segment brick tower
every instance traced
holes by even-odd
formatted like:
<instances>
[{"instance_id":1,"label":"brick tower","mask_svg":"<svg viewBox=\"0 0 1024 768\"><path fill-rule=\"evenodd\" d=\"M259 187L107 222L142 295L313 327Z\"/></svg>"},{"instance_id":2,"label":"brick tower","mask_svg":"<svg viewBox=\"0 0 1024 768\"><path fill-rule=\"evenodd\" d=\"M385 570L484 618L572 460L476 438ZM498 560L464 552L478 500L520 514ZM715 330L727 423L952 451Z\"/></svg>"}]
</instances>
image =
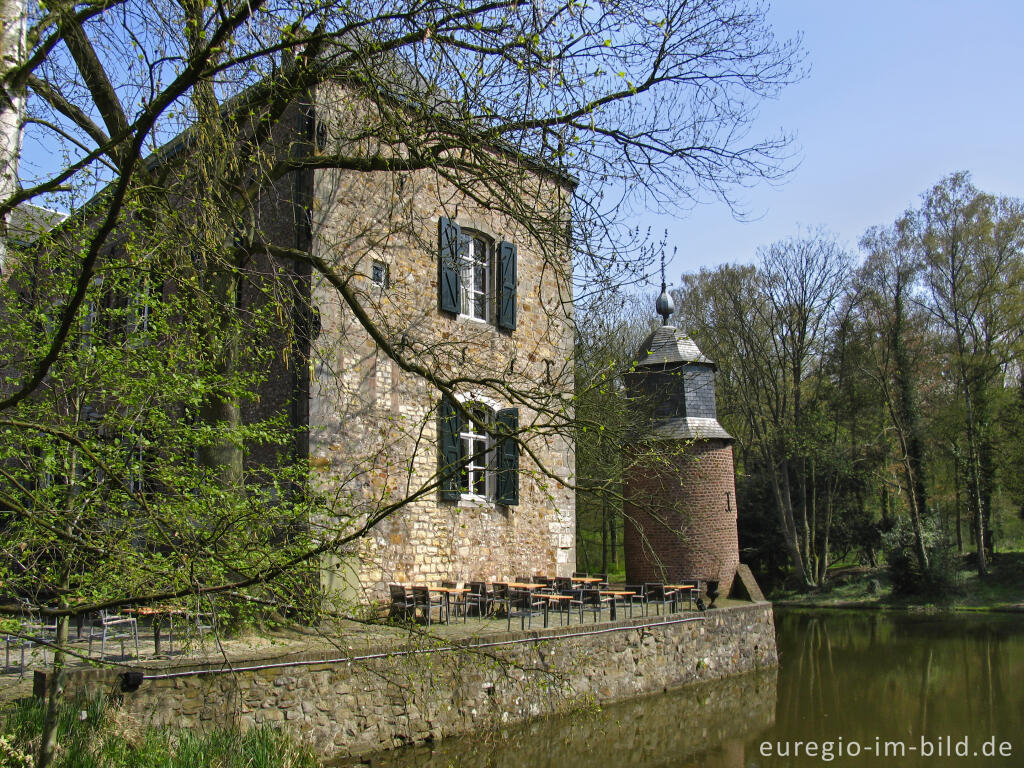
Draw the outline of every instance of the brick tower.
<instances>
[{"instance_id":1,"label":"brick tower","mask_svg":"<svg viewBox=\"0 0 1024 768\"><path fill-rule=\"evenodd\" d=\"M627 582L634 583L661 581L672 583L689 578L720 581L720 594L728 595L739 560L732 438L716 420L714 365L681 330L667 324L674 309L664 285L656 307L664 322L641 343L633 370L627 377L627 386L636 403L646 414L643 427L624 451L624 538Z\"/></svg>"}]
</instances>

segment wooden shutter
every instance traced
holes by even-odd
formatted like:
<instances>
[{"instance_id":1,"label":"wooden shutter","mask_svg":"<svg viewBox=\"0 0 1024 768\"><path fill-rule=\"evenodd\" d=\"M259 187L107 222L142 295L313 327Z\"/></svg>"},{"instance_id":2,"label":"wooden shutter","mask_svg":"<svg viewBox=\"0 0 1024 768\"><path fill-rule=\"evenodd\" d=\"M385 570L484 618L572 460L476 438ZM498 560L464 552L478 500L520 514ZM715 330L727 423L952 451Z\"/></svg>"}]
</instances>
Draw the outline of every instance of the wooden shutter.
<instances>
[{"instance_id":1,"label":"wooden shutter","mask_svg":"<svg viewBox=\"0 0 1024 768\"><path fill-rule=\"evenodd\" d=\"M439 405L439 445L440 487L441 499L449 501L456 501L460 498L461 490L459 483L460 471L462 462L461 421L460 415L454 404L448 397L443 396Z\"/></svg>"},{"instance_id":2,"label":"wooden shutter","mask_svg":"<svg viewBox=\"0 0 1024 768\"><path fill-rule=\"evenodd\" d=\"M460 227L456 223L445 217L440 217L438 223L438 236L439 246L438 269L439 305L441 310L457 314L460 312L459 255Z\"/></svg>"},{"instance_id":3,"label":"wooden shutter","mask_svg":"<svg viewBox=\"0 0 1024 768\"><path fill-rule=\"evenodd\" d=\"M500 410L496 413L497 436L496 501L500 504L511 506L518 505L519 499L519 481L518 477L519 459L519 446L514 436L518 431L518 409L512 408Z\"/></svg>"},{"instance_id":4,"label":"wooden shutter","mask_svg":"<svg viewBox=\"0 0 1024 768\"><path fill-rule=\"evenodd\" d=\"M517 253L517 245L503 240L498 246L498 314L497 323L499 327L509 330L514 330L516 326Z\"/></svg>"}]
</instances>

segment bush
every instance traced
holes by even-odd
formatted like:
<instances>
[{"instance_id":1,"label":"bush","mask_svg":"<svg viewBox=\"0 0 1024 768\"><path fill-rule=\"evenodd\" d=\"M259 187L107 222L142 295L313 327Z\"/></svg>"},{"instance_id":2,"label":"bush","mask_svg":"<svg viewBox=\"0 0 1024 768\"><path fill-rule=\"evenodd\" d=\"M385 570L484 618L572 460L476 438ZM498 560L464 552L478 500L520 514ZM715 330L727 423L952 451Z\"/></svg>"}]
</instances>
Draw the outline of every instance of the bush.
<instances>
[{"instance_id":1,"label":"bush","mask_svg":"<svg viewBox=\"0 0 1024 768\"><path fill-rule=\"evenodd\" d=\"M929 560L927 568L922 568L917 555L913 530L909 520L900 517L893 527L882 535L882 542L892 582L892 590L894 595L949 595L951 590L959 587L961 582L957 557L953 547L945 541L945 537L932 521L922 521L925 547Z\"/></svg>"}]
</instances>

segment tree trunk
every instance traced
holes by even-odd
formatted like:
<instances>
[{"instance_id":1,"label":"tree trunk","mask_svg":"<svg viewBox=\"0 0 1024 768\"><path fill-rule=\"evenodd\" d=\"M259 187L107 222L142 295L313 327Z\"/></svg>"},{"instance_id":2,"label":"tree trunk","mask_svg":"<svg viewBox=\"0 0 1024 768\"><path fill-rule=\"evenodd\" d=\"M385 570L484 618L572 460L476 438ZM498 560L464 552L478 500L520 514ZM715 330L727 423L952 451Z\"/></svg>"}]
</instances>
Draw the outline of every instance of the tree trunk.
<instances>
[{"instance_id":1,"label":"tree trunk","mask_svg":"<svg viewBox=\"0 0 1024 768\"><path fill-rule=\"evenodd\" d=\"M790 494L788 474L788 464L784 458L779 464L767 462L772 468L771 479L784 540L786 548L790 556L791 562L800 587L807 590L812 585L807 573L795 522Z\"/></svg>"},{"instance_id":2,"label":"tree trunk","mask_svg":"<svg viewBox=\"0 0 1024 768\"><path fill-rule=\"evenodd\" d=\"M46 704L39 751L37 755L36 768L47 768L53 762L56 746L56 735L60 705L63 697L65 670L65 656L64 649L67 645L68 637L69 620L67 616L59 616L56 621L56 640L52 668L46 691Z\"/></svg>"}]
</instances>

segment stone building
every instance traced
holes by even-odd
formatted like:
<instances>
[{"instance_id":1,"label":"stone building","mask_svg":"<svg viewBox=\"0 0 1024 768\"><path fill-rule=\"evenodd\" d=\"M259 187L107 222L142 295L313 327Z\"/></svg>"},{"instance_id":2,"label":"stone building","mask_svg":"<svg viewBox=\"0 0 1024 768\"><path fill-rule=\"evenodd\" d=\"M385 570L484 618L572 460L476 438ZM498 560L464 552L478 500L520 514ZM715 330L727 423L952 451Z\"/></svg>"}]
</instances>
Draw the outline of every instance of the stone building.
<instances>
[{"instance_id":1,"label":"stone building","mask_svg":"<svg viewBox=\"0 0 1024 768\"><path fill-rule=\"evenodd\" d=\"M468 194L464 181L433 171L388 174L319 169L299 175L293 189L302 208L296 242L346 280L346 293L317 273L308 274L309 300L320 330L308 348L308 380L297 381L308 426L308 452L314 487L327 499L332 515L316 522L330 536L378 520L367 533L323 563L322 584L357 601L381 592L389 581L495 580L536 573L567 575L575 568L575 508L573 492L563 484L574 472L574 451L566 426L572 391L572 267L565 248L570 182L519 157L494 151L490 161L514 178L532 213L523 218ZM318 85L305 111L313 152L329 144L353 118L352 99L342 84L327 82ZM455 379L451 397L443 396L431 377ZM409 501L392 510L395 500Z\"/></svg>"},{"instance_id":2,"label":"stone building","mask_svg":"<svg viewBox=\"0 0 1024 768\"><path fill-rule=\"evenodd\" d=\"M721 593L728 594L739 562L736 501L732 438L717 421L714 380L714 363L703 355L694 342L680 330L667 324L673 308L664 287L657 307L664 320L640 345L628 385L636 400L649 405L648 427L626 447L624 459L624 538L627 582L638 583L653 581L675 582L693 578L720 582Z\"/></svg>"}]
</instances>

